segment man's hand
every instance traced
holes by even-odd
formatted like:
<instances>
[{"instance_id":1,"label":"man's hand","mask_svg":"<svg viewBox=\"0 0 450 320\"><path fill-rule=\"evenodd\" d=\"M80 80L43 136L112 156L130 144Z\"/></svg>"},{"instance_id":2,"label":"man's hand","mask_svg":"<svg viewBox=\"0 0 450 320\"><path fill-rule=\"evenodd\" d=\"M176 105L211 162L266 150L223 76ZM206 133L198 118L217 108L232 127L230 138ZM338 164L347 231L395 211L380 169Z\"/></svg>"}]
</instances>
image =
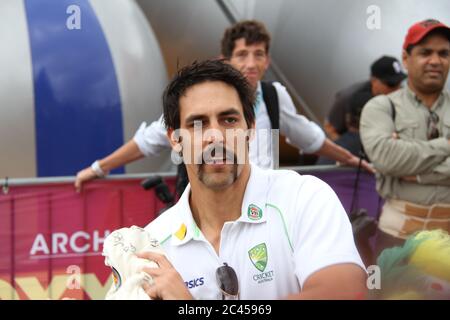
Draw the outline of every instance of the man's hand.
<instances>
[{"instance_id":1,"label":"man's hand","mask_svg":"<svg viewBox=\"0 0 450 320\"><path fill-rule=\"evenodd\" d=\"M136 255L140 258L151 260L158 264L159 268L144 268L143 271L147 273L152 277L154 282L152 285L144 284L143 288L150 298L156 300L160 299L165 300L189 300L193 298L180 275L165 256L163 255L152 252L144 252Z\"/></svg>"},{"instance_id":2,"label":"man's hand","mask_svg":"<svg viewBox=\"0 0 450 320\"><path fill-rule=\"evenodd\" d=\"M359 163L359 158L354 155L346 149L332 142L330 139L326 138L321 148L316 152L318 155L327 157L336 160L338 165L347 165L351 166L358 167ZM367 161L363 160L361 164L362 168L366 170L371 173L375 173L375 170Z\"/></svg>"},{"instance_id":3,"label":"man's hand","mask_svg":"<svg viewBox=\"0 0 450 320\"><path fill-rule=\"evenodd\" d=\"M140 150L137 144L132 139L111 154L97 162L100 167L100 171L103 171L104 175L108 174L109 171L127 164L133 161L143 158L144 154ZM83 183L89 181L98 177L95 171L90 167L82 170L77 173L75 184L76 191L80 193Z\"/></svg>"},{"instance_id":4,"label":"man's hand","mask_svg":"<svg viewBox=\"0 0 450 320\"><path fill-rule=\"evenodd\" d=\"M417 180L417 176L404 176L406 177L402 177L401 180L408 182L418 182Z\"/></svg>"},{"instance_id":5,"label":"man's hand","mask_svg":"<svg viewBox=\"0 0 450 320\"><path fill-rule=\"evenodd\" d=\"M417 177L418 176L404 176L406 177L401 177L401 181L402 180L406 182L418 182ZM396 140L399 139L398 133L394 132L392 134L392 139Z\"/></svg>"},{"instance_id":6,"label":"man's hand","mask_svg":"<svg viewBox=\"0 0 450 320\"><path fill-rule=\"evenodd\" d=\"M366 161L367 160L362 160L361 163L361 167L367 171L375 175L376 171L373 166ZM359 166L359 162L360 160L358 157L354 156L352 156L347 162L346 164L350 166L357 167Z\"/></svg>"},{"instance_id":7,"label":"man's hand","mask_svg":"<svg viewBox=\"0 0 450 320\"><path fill-rule=\"evenodd\" d=\"M97 176L96 174L91 167L88 167L78 172L76 178L74 185L77 192L80 192L82 188L82 185L83 183L91 180L97 178Z\"/></svg>"}]
</instances>

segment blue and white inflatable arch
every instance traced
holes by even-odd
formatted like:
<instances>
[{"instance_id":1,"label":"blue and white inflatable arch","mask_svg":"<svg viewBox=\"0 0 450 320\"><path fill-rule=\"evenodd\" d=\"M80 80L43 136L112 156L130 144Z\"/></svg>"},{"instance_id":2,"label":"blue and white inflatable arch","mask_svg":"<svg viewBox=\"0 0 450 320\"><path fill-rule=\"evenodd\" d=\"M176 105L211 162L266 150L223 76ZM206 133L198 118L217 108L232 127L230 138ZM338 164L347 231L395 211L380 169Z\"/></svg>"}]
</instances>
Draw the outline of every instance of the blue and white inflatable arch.
<instances>
[{"instance_id":1,"label":"blue and white inflatable arch","mask_svg":"<svg viewBox=\"0 0 450 320\"><path fill-rule=\"evenodd\" d=\"M105 156L130 139L142 121L151 122L161 115L161 95L167 80L166 70L158 43L145 17L136 3L132 0L1 0L0 8L0 177L42 177L75 175L78 170L87 166L94 160ZM161 170L165 168L164 158L158 162L146 161L127 167L127 172L137 172ZM124 173L123 167L115 173Z\"/></svg>"}]
</instances>

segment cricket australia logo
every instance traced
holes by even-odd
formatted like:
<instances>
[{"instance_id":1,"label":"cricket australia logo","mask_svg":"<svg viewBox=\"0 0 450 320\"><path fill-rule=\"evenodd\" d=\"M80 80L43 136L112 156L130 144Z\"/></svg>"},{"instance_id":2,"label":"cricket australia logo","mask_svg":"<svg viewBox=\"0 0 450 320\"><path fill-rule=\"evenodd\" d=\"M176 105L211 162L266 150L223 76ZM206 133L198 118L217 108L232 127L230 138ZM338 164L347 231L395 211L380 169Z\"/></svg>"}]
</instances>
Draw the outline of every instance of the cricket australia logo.
<instances>
[{"instance_id":1,"label":"cricket australia logo","mask_svg":"<svg viewBox=\"0 0 450 320\"><path fill-rule=\"evenodd\" d=\"M265 243L262 243L255 246L248 251L249 257L253 265L257 270L261 272L252 276L253 280L259 284L266 282L272 281L274 276L274 270L269 271L265 271L267 266L268 258L267 247Z\"/></svg>"},{"instance_id":2,"label":"cricket australia logo","mask_svg":"<svg viewBox=\"0 0 450 320\"><path fill-rule=\"evenodd\" d=\"M249 257L254 266L262 273L265 269L267 265L268 256L267 255L267 248L265 243L261 243L248 251L249 255Z\"/></svg>"},{"instance_id":3,"label":"cricket australia logo","mask_svg":"<svg viewBox=\"0 0 450 320\"><path fill-rule=\"evenodd\" d=\"M262 210L257 206L253 204L250 204L248 208L248 218L252 220L258 220L262 218Z\"/></svg>"}]
</instances>

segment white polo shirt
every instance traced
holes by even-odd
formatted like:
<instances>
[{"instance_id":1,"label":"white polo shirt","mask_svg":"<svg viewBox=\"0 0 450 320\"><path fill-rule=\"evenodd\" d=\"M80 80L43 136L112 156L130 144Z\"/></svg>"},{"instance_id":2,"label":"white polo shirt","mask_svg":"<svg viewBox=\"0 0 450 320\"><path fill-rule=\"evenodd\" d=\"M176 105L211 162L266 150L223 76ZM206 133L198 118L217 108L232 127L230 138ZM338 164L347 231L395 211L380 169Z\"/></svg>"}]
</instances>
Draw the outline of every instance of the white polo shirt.
<instances>
[{"instance_id":1,"label":"white polo shirt","mask_svg":"<svg viewBox=\"0 0 450 320\"><path fill-rule=\"evenodd\" d=\"M197 299L223 299L215 277L216 269L226 263L234 269L238 277L241 299L277 299L299 292L306 279L313 273L325 267L340 263L353 263L365 268L354 244L351 226L346 213L333 190L324 182L312 176L302 176L291 170L263 170L251 164L251 173L244 195L240 218L235 221L226 222L222 228L219 255L205 238L193 219L189 203L190 186L188 186L177 204L149 224L145 229L158 239L169 259L184 280L192 295Z\"/></svg>"}]
</instances>

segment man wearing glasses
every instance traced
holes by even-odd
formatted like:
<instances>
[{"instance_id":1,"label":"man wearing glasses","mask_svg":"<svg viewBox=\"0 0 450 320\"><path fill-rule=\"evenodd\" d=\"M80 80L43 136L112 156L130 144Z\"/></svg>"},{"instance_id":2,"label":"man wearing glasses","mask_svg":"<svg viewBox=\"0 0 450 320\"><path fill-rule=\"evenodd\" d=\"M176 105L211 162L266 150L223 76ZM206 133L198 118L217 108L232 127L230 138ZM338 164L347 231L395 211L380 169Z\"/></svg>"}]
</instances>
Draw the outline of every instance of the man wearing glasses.
<instances>
[{"instance_id":1,"label":"man wearing glasses","mask_svg":"<svg viewBox=\"0 0 450 320\"><path fill-rule=\"evenodd\" d=\"M185 162L190 182L177 204L150 223L145 229L159 240L166 256L146 252L138 256L157 262L159 269L144 269L153 279L153 284L143 287L152 299L270 299L293 298L303 299L360 298L366 293L366 275L363 264L355 247L350 223L342 206L336 195L326 183L312 176L302 176L293 171L264 169L249 163L249 148L255 127L254 94L249 84L240 72L222 61L210 60L188 66L179 71L166 89L163 98L164 119L172 149Z\"/></svg>"},{"instance_id":2,"label":"man wearing glasses","mask_svg":"<svg viewBox=\"0 0 450 320\"><path fill-rule=\"evenodd\" d=\"M410 27L404 41L402 57L404 65L408 71L407 86L386 96L375 97L366 104L361 115L360 132L364 149L378 171L377 180L377 190L385 201L380 219L376 246L378 252L385 248L402 244L407 237L416 231L428 229L442 229L450 232L450 99L449 92L444 89L449 69L450 55L450 28L436 20L425 20Z\"/></svg>"}]
</instances>

